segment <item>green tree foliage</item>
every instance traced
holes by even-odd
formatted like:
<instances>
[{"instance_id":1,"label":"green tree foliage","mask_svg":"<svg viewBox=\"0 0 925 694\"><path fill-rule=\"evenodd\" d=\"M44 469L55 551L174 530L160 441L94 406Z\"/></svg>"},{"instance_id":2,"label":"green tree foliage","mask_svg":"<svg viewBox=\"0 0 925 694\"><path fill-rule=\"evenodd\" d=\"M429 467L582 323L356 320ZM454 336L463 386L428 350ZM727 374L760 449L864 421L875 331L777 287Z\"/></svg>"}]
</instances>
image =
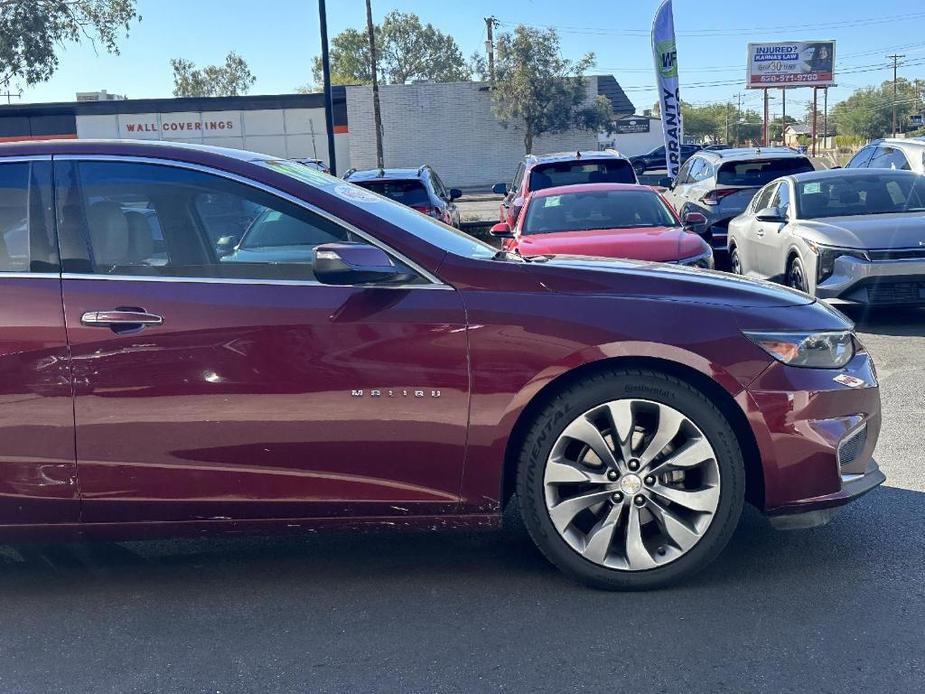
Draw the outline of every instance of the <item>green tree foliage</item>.
<instances>
[{"instance_id":1,"label":"green tree foliage","mask_svg":"<svg viewBox=\"0 0 925 694\"><path fill-rule=\"evenodd\" d=\"M857 90L849 97L832 108L830 114L830 122L834 121L840 134L857 136L867 139L872 139L892 135L893 81L886 81L878 87L868 87ZM909 80L900 78L897 82L897 127L900 133L907 129L909 115L925 112L925 80Z\"/></svg>"},{"instance_id":2,"label":"green tree foliage","mask_svg":"<svg viewBox=\"0 0 925 694\"><path fill-rule=\"evenodd\" d=\"M697 105L682 101L682 118L685 138L691 138L697 141L709 140L714 142L743 143L760 139L762 131L762 116L752 109L740 109L731 102L719 102ZM657 102L653 109L653 114L658 116L660 110ZM788 115L787 122L794 122ZM728 121L728 139L726 137Z\"/></svg>"},{"instance_id":3,"label":"green tree foliage","mask_svg":"<svg viewBox=\"0 0 925 694\"><path fill-rule=\"evenodd\" d=\"M375 27L379 82L384 83L401 84L419 80L447 82L469 79L470 71L454 38L440 31L430 24L423 24L416 14L393 11L386 15L382 24ZM330 49L331 73L332 84L369 84L372 80L367 31L349 28L332 38ZM313 58L313 78L316 85L323 81L321 58Z\"/></svg>"},{"instance_id":4,"label":"green tree foliage","mask_svg":"<svg viewBox=\"0 0 925 694\"><path fill-rule=\"evenodd\" d=\"M589 103L586 81L581 75L594 65L594 56L591 52L574 63L561 56L559 39L555 29L542 30L521 25L515 28L514 32L501 34L496 44L495 81L492 91L494 112L499 121L506 126L513 126L523 131L523 140L526 153L532 152L534 138L545 133L559 133L575 128L591 130L607 130L613 121L614 115L610 102L604 97L597 97Z\"/></svg>"},{"instance_id":5,"label":"green tree foliage","mask_svg":"<svg viewBox=\"0 0 925 694\"><path fill-rule=\"evenodd\" d=\"M13 81L30 85L49 79L56 70L59 62L57 52L67 43L88 40L112 53L118 53L117 42L121 35L127 33L132 21L140 18L137 14L134 0L0 0L0 84L7 88Z\"/></svg>"},{"instance_id":6,"label":"green tree foliage","mask_svg":"<svg viewBox=\"0 0 925 694\"><path fill-rule=\"evenodd\" d=\"M234 96L246 94L256 80L244 59L232 51L227 56L223 65L211 65L198 69L191 61L180 58L171 59L170 63L173 70L174 87L173 94L178 97L195 97Z\"/></svg>"}]
</instances>

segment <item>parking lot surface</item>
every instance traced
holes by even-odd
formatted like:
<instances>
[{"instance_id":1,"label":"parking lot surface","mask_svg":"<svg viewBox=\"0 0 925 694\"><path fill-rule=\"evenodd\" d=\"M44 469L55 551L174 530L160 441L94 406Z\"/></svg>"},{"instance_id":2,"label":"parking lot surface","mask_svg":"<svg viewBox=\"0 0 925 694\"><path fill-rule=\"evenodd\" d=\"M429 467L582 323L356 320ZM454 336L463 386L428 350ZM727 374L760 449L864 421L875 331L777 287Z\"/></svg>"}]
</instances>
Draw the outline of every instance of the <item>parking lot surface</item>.
<instances>
[{"instance_id":1,"label":"parking lot surface","mask_svg":"<svg viewBox=\"0 0 925 694\"><path fill-rule=\"evenodd\" d=\"M0 692L246 692L347 691L462 692L495 691L785 692L921 691L925 666L925 397L925 311L894 312L877 318L857 317L862 337L879 365L885 421L876 456L888 477L887 484L843 511L828 527L781 534L748 509L729 548L710 568L681 588L638 594L601 593L573 584L547 563L519 531L461 534L326 534L280 539L262 538L0 548Z\"/></svg>"}]
</instances>

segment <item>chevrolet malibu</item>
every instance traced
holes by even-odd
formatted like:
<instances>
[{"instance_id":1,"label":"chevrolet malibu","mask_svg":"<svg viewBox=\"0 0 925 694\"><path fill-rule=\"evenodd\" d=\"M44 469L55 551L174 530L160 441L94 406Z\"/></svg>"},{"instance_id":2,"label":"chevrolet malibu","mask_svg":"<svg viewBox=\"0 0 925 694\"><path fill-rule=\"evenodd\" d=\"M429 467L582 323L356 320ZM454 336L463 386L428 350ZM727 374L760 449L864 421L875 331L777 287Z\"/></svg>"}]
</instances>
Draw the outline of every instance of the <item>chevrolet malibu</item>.
<instances>
[{"instance_id":1,"label":"chevrolet malibu","mask_svg":"<svg viewBox=\"0 0 925 694\"><path fill-rule=\"evenodd\" d=\"M548 188L529 195L513 229L505 221L495 225L490 232L493 236L504 239L504 249L526 256L565 254L647 260L674 263L707 268L713 268L713 250L696 234L684 228L674 212L661 196L650 187L632 184L597 183ZM699 213L690 213L698 220L706 221Z\"/></svg>"},{"instance_id":2,"label":"chevrolet malibu","mask_svg":"<svg viewBox=\"0 0 925 694\"><path fill-rule=\"evenodd\" d=\"M327 527L493 527L512 498L542 553L570 576L602 588L645 589L683 580L715 558L727 543L747 500L784 528L815 526L884 480L872 456L881 421L874 365L845 318L802 292L679 266L575 257L526 258L493 248L387 199L296 163L234 150L149 142L67 141L0 145L0 364L3 374L0 404L0 528L4 541L132 538L205 533L283 531ZM272 248L224 263L214 240L241 233L260 218Z\"/></svg>"}]
</instances>

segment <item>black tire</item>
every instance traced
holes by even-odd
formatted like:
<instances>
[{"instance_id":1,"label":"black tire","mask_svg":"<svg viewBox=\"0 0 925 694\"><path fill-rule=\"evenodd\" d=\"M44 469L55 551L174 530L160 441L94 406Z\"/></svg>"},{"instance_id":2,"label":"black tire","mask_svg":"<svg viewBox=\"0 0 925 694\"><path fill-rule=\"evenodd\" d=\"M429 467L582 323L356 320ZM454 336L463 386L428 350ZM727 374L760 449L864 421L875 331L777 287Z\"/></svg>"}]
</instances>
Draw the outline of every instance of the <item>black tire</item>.
<instances>
[{"instance_id":1,"label":"black tire","mask_svg":"<svg viewBox=\"0 0 925 694\"><path fill-rule=\"evenodd\" d=\"M712 562L727 545L737 525L744 502L745 478L743 457L736 437L728 421L704 394L684 380L658 371L637 369L603 370L577 382L559 392L540 412L525 439L518 463L517 496L523 521L532 539L547 559L568 575L595 588L610 590L647 590L663 587L686 579ZM640 398L665 404L678 410L696 424L707 438L715 452L722 482L717 510L711 523L699 541L686 554L666 565L647 570L635 571L611 569L587 560L570 547L555 529L546 507L544 492L544 469L551 449L564 428L578 416L601 403L620 398Z\"/></svg>"},{"instance_id":2,"label":"black tire","mask_svg":"<svg viewBox=\"0 0 925 694\"><path fill-rule=\"evenodd\" d=\"M643 164L635 164L633 167L637 178L644 175L647 170L646 166Z\"/></svg>"},{"instance_id":3,"label":"black tire","mask_svg":"<svg viewBox=\"0 0 925 694\"><path fill-rule=\"evenodd\" d=\"M806 279L806 275L801 261L798 257L794 256L788 264L786 279L787 286L804 292L808 292L808 285Z\"/></svg>"},{"instance_id":4,"label":"black tire","mask_svg":"<svg viewBox=\"0 0 925 694\"><path fill-rule=\"evenodd\" d=\"M733 246L730 252L730 270L732 274L741 275L743 274L741 264L737 247Z\"/></svg>"}]
</instances>

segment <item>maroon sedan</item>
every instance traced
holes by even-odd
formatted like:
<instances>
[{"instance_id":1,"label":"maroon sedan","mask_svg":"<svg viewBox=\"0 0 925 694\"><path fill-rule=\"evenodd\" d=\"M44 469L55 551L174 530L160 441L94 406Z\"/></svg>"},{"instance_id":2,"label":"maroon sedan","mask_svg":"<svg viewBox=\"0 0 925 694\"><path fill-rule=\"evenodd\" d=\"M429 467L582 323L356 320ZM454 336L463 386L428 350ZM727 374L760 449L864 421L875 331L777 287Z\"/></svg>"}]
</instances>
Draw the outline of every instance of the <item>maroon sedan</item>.
<instances>
[{"instance_id":1,"label":"maroon sedan","mask_svg":"<svg viewBox=\"0 0 925 694\"><path fill-rule=\"evenodd\" d=\"M871 457L881 422L874 365L843 316L801 292L669 265L583 258L526 258L494 249L390 200L294 163L232 150L159 143L71 141L0 145L0 423L0 524L6 541L271 531L338 526L492 527L506 503L515 497L529 531L546 556L566 572L597 587L640 589L682 580L714 558L728 542L746 500L784 527L813 526L885 479ZM218 241L243 234L257 242L247 253L228 253Z\"/></svg>"},{"instance_id":2,"label":"maroon sedan","mask_svg":"<svg viewBox=\"0 0 925 694\"><path fill-rule=\"evenodd\" d=\"M684 228L675 213L659 193L650 187L632 184L596 183L549 188L530 194L513 229L504 221L491 228L492 235L505 239L503 248L528 257L538 255L577 255L657 261L707 268L713 268L713 255L710 247L700 236Z\"/></svg>"}]
</instances>

